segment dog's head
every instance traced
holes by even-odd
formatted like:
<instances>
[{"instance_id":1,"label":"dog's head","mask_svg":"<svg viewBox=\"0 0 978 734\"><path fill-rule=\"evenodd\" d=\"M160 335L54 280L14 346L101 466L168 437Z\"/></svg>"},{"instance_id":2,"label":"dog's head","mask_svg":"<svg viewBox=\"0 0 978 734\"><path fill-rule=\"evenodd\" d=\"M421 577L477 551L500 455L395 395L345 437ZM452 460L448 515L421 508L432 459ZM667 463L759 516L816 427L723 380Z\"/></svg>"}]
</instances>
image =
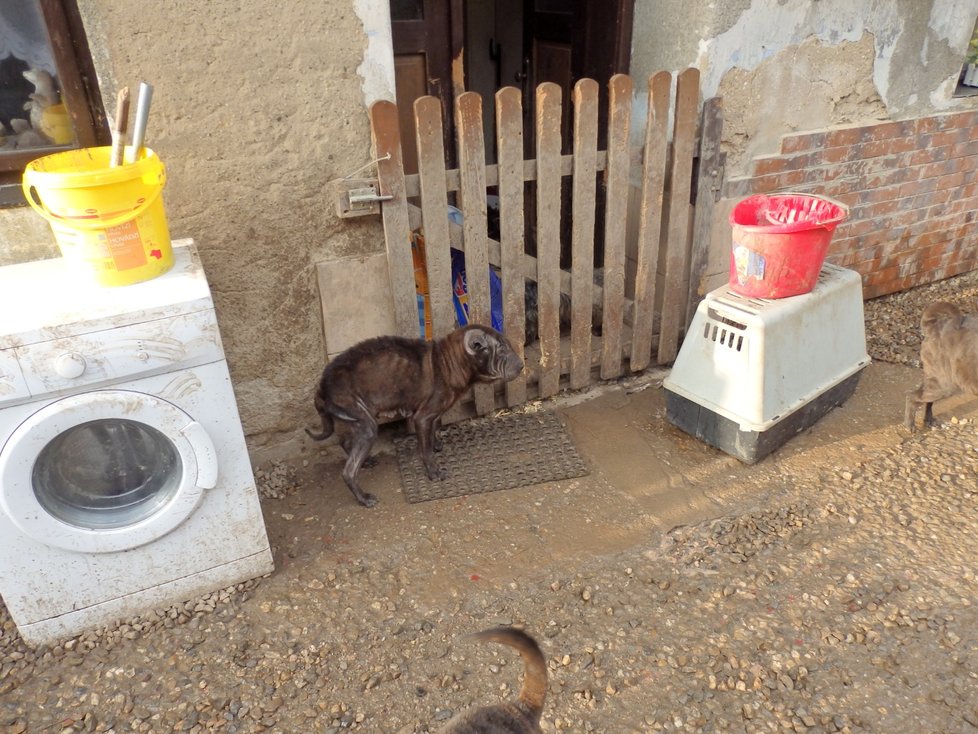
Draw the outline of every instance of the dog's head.
<instances>
[{"instance_id":1,"label":"dog's head","mask_svg":"<svg viewBox=\"0 0 978 734\"><path fill-rule=\"evenodd\" d=\"M964 318L963 314L957 306L945 301L937 301L927 306L923 311L920 324L924 338L936 338L947 328L960 328Z\"/></svg>"},{"instance_id":2,"label":"dog's head","mask_svg":"<svg viewBox=\"0 0 978 734\"><path fill-rule=\"evenodd\" d=\"M500 379L506 381L516 378L523 370L524 364L511 344L504 336L492 328L479 325L473 325L466 328L463 338L464 349L480 378L489 381Z\"/></svg>"}]
</instances>

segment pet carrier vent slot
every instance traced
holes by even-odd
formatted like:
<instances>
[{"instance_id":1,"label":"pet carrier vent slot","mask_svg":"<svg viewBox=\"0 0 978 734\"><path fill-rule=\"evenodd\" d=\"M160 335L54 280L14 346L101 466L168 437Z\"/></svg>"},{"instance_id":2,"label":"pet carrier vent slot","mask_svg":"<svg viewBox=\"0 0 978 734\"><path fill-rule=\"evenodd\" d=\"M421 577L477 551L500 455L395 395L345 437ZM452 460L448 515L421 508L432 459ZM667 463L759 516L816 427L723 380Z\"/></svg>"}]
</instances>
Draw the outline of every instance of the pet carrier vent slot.
<instances>
[{"instance_id":1,"label":"pet carrier vent slot","mask_svg":"<svg viewBox=\"0 0 978 734\"><path fill-rule=\"evenodd\" d=\"M724 328L715 323L707 322L704 329L704 339L719 343L739 352L742 350L745 339L744 335L739 334L735 331ZM735 323L733 325L739 328L747 328Z\"/></svg>"}]
</instances>

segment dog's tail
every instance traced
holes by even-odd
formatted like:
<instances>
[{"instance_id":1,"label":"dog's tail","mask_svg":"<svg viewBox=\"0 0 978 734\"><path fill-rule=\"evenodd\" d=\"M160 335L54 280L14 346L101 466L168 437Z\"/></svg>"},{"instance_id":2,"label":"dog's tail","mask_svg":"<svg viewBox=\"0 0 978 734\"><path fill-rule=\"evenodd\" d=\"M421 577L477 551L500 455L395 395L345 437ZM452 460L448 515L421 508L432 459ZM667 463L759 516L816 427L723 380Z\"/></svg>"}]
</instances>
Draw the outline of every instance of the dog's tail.
<instances>
[{"instance_id":1,"label":"dog's tail","mask_svg":"<svg viewBox=\"0 0 978 734\"><path fill-rule=\"evenodd\" d=\"M476 633L472 636L481 641L492 641L515 648L520 654L524 664L524 680L518 698L534 721L539 721L548 687L548 672L545 658L539 646L533 637L521 630L511 627L502 626Z\"/></svg>"},{"instance_id":2,"label":"dog's tail","mask_svg":"<svg viewBox=\"0 0 978 734\"><path fill-rule=\"evenodd\" d=\"M323 429L321 433L313 433L309 428L305 429L306 433L315 440L320 441L327 439L334 433L334 424L332 416L327 409L325 400L321 392L317 392L314 402L315 407L321 418Z\"/></svg>"}]
</instances>

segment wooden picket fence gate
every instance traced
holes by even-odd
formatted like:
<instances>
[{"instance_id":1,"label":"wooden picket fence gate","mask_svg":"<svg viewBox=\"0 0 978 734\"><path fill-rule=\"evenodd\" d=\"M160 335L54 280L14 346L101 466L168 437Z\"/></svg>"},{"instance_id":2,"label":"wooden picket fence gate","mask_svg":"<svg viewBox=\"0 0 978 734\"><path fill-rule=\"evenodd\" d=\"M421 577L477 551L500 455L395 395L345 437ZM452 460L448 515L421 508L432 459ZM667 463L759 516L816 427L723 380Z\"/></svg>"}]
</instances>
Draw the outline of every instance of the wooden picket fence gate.
<instances>
[{"instance_id":1,"label":"wooden picket fence gate","mask_svg":"<svg viewBox=\"0 0 978 734\"><path fill-rule=\"evenodd\" d=\"M598 151L598 83L584 78L573 89L573 153L561 155L561 89L553 83L540 84L535 95L535 160L524 160L522 92L506 87L495 93L497 164L486 165L481 96L468 91L455 99L458 169L446 169L441 105L437 97L420 97L414 104L419 174L404 176L397 107L387 100L374 103L370 111L380 193L384 198L382 214L397 330L401 335L418 337L419 321L411 243L412 232L423 225L432 327L436 338L455 328L450 247L464 250L470 322L491 324L489 270L491 262L501 277L504 332L527 362L523 375L496 392L491 385L479 385L463 413L483 415L497 408L555 395L562 386L581 389L598 379L609 379L673 361L698 298L696 290L706 262L710 211L722 177L720 99L707 99L700 123L698 70L687 69L677 75L673 100L673 75L662 71L649 77L647 126L642 147L630 146L633 82L626 74L610 79L606 151ZM570 270L560 268L562 177L570 177ZM537 283L539 342L525 346L525 279ZM599 194L604 197L603 283L594 283L596 205ZM487 189L499 195L499 241L487 235ZM570 295L570 336L560 334L560 293ZM528 208L534 206L535 256L527 254L525 224ZM449 220L449 194L464 214L461 227ZM600 335L592 333L592 306L600 304Z\"/></svg>"}]
</instances>

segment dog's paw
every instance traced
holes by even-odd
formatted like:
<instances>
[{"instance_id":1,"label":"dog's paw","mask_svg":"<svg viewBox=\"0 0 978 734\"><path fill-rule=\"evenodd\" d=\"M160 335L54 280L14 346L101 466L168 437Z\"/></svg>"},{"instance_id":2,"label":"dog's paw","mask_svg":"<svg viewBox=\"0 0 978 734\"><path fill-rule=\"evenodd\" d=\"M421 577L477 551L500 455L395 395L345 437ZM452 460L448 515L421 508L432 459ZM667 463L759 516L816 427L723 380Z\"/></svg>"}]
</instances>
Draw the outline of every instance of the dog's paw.
<instances>
[{"instance_id":1,"label":"dog's paw","mask_svg":"<svg viewBox=\"0 0 978 734\"><path fill-rule=\"evenodd\" d=\"M370 456L365 459L362 464L362 468L371 469L378 465L379 461L376 457Z\"/></svg>"},{"instance_id":2,"label":"dog's paw","mask_svg":"<svg viewBox=\"0 0 978 734\"><path fill-rule=\"evenodd\" d=\"M426 473L430 481L442 481L448 477L447 472L439 467L433 466L431 467L426 467Z\"/></svg>"},{"instance_id":3,"label":"dog's paw","mask_svg":"<svg viewBox=\"0 0 978 734\"><path fill-rule=\"evenodd\" d=\"M371 493L362 493L357 499L360 504L366 507L371 507L375 506L378 502L378 498Z\"/></svg>"}]
</instances>

